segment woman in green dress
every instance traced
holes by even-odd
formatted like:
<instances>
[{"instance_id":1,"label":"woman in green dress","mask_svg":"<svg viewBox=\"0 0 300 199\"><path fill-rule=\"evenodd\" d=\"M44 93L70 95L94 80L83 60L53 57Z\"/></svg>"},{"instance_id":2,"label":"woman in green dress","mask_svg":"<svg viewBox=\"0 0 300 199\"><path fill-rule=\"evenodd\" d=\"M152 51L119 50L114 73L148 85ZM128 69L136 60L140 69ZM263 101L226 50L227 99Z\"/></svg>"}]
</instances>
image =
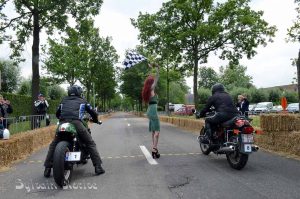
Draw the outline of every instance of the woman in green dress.
<instances>
[{"instance_id":1,"label":"woman in green dress","mask_svg":"<svg viewBox=\"0 0 300 199\"><path fill-rule=\"evenodd\" d=\"M160 123L157 112L158 97L156 93L155 92L155 88L157 84L159 77L159 66L156 64L151 65L156 67L156 73L155 77L151 76L152 75L148 76L144 83L143 91L142 93L143 99L145 103L148 103L147 115L149 119L149 132L152 132L152 157L154 158L158 158L161 156L160 155L157 148L160 131ZM151 67L150 63L149 66Z\"/></svg>"}]
</instances>

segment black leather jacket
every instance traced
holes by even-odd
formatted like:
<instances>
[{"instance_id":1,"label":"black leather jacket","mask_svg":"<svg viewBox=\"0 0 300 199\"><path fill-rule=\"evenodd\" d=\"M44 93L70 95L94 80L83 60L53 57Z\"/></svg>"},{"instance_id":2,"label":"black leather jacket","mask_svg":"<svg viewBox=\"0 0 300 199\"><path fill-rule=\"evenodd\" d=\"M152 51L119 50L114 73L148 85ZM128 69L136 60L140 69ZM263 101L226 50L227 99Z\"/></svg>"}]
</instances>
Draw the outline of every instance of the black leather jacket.
<instances>
[{"instance_id":1,"label":"black leather jacket","mask_svg":"<svg viewBox=\"0 0 300 199\"><path fill-rule=\"evenodd\" d=\"M231 97L227 92L223 91L216 91L208 100L205 106L201 112L200 113L200 117L205 117L206 113L209 112L211 107L213 106L216 112L228 113L233 114L239 114L239 113L236 107L233 102L232 98Z\"/></svg>"},{"instance_id":2,"label":"black leather jacket","mask_svg":"<svg viewBox=\"0 0 300 199\"><path fill-rule=\"evenodd\" d=\"M89 103L84 99L80 97L76 96L66 96L62 101L56 112L56 117L61 120L67 119L78 120L82 120L86 111L87 112L91 115L92 119L93 117L93 122L97 123L98 121L98 114L94 111Z\"/></svg>"}]
</instances>

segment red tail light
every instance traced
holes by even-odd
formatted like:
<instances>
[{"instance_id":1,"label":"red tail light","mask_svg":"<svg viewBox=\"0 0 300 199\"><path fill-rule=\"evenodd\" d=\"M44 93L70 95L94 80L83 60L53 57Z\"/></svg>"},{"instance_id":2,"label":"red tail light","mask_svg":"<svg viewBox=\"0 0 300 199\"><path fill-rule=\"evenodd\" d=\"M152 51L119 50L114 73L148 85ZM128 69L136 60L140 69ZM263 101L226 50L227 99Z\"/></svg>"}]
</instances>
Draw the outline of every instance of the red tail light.
<instances>
[{"instance_id":1,"label":"red tail light","mask_svg":"<svg viewBox=\"0 0 300 199\"><path fill-rule=\"evenodd\" d=\"M254 128L250 126L246 127L243 128L243 133L246 134L250 134L254 132Z\"/></svg>"},{"instance_id":2,"label":"red tail light","mask_svg":"<svg viewBox=\"0 0 300 199\"><path fill-rule=\"evenodd\" d=\"M244 120L239 119L235 121L235 125L238 127L241 127L245 125L245 120Z\"/></svg>"}]
</instances>

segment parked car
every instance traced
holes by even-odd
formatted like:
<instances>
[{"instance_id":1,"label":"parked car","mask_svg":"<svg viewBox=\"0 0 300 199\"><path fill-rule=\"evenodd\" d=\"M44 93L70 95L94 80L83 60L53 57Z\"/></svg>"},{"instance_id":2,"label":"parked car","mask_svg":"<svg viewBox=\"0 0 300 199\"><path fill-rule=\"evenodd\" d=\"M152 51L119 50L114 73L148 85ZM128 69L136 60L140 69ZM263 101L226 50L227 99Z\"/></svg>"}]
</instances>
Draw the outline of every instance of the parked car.
<instances>
[{"instance_id":1,"label":"parked car","mask_svg":"<svg viewBox=\"0 0 300 199\"><path fill-rule=\"evenodd\" d=\"M271 113L269 112L271 111L273 107L273 103L271 102L261 102L259 103L258 103L254 110L255 114L267 113Z\"/></svg>"},{"instance_id":2,"label":"parked car","mask_svg":"<svg viewBox=\"0 0 300 199\"><path fill-rule=\"evenodd\" d=\"M256 114L254 113L255 109L255 108L257 104L250 104L249 106L249 110L248 114L251 115Z\"/></svg>"},{"instance_id":3,"label":"parked car","mask_svg":"<svg viewBox=\"0 0 300 199\"><path fill-rule=\"evenodd\" d=\"M287 106L287 111L290 113L299 113L299 103L292 103Z\"/></svg>"},{"instance_id":4,"label":"parked car","mask_svg":"<svg viewBox=\"0 0 300 199\"><path fill-rule=\"evenodd\" d=\"M184 105L184 106L180 108L176 111L173 113L176 115L191 116L194 114L193 111L194 108L195 110L195 106L193 105Z\"/></svg>"},{"instance_id":5,"label":"parked car","mask_svg":"<svg viewBox=\"0 0 300 199\"><path fill-rule=\"evenodd\" d=\"M283 111L283 109L281 105L276 105L278 106L273 106L273 108L269 111L272 113L278 113Z\"/></svg>"},{"instance_id":6,"label":"parked car","mask_svg":"<svg viewBox=\"0 0 300 199\"><path fill-rule=\"evenodd\" d=\"M169 104L169 111L174 111L174 104L170 103Z\"/></svg>"}]
</instances>

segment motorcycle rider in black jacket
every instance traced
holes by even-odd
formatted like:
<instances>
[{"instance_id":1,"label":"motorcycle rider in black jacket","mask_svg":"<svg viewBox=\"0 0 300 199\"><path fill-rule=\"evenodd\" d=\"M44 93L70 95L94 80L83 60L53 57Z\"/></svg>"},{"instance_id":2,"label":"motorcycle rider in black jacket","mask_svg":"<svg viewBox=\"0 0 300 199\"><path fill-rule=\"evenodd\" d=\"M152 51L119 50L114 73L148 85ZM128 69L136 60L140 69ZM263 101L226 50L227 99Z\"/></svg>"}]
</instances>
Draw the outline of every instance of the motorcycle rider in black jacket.
<instances>
[{"instance_id":1,"label":"motorcycle rider in black jacket","mask_svg":"<svg viewBox=\"0 0 300 199\"><path fill-rule=\"evenodd\" d=\"M72 123L75 127L79 137L80 141L86 144L87 151L89 153L94 166L96 175L104 174L105 172L101 165L102 163L100 156L97 150L96 145L90 134L87 129L83 124L82 121L85 111L91 115L93 122L98 123L98 116L96 112L95 112L87 101L81 97L82 93L82 88L76 85L74 85L68 88L68 96L63 99L56 113L56 116L59 120L59 122L68 122ZM56 145L59 141L58 137L55 137L51 144L50 144L48 153L44 164L45 168L44 175L46 177L50 177L51 170L53 162L53 157Z\"/></svg>"},{"instance_id":2,"label":"motorcycle rider in black jacket","mask_svg":"<svg viewBox=\"0 0 300 199\"><path fill-rule=\"evenodd\" d=\"M215 130L214 127L218 124L225 122L233 118L234 117L239 115L239 113L235 106L233 101L230 95L226 92L225 93L225 88L222 84L218 83L212 87L212 96L208 98L208 100L205 106L201 112L200 113L200 117L205 117L207 112L210 112L210 107L214 107L215 110L215 114L206 118L205 121L205 126L206 136L201 142L204 144L209 144L212 134Z\"/></svg>"}]
</instances>

